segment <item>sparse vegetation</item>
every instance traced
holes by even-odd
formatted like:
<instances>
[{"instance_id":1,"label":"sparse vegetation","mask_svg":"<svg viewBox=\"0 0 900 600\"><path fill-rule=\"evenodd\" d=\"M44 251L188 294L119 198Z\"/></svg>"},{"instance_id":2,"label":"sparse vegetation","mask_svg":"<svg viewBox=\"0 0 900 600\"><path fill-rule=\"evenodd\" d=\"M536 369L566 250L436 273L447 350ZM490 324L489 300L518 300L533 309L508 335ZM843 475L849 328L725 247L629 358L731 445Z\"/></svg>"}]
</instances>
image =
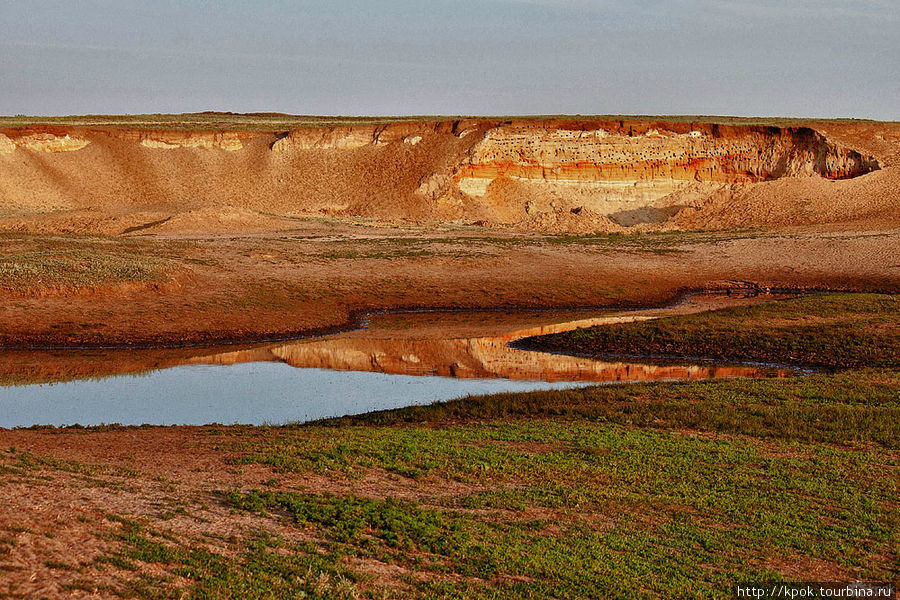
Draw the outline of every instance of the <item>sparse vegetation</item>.
<instances>
[{"instance_id":1,"label":"sparse vegetation","mask_svg":"<svg viewBox=\"0 0 900 600\"><path fill-rule=\"evenodd\" d=\"M86 287L113 282L146 282L163 281L171 264L166 260L145 255L119 252L106 252L98 250L53 250L3 255L0 259L0 287L7 290L16 290L31 287L47 288L62 287Z\"/></svg>"},{"instance_id":2,"label":"sparse vegetation","mask_svg":"<svg viewBox=\"0 0 900 600\"><path fill-rule=\"evenodd\" d=\"M149 249L143 242L102 236L68 235L51 236L0 232L0 291L16 293L28 291L40 294L48 291L98 287L118 283L164 283L172 281L175 273L182 269L178 256L188 247L180 242L165 243Z\"/></svg>"},{"instance_id":3,"label":"sparse vegetation","mask_svg":"<svg viewBox=\"0 0 900 600\"><path fill-rule=\"evenodd\" d=\"M688 429L716 433L779 439L789 442L877 442L896 449L900 423L900 378L895 371L857 370L834 375L821 374L800 378L645 384L618 386L602 386L568 390L502 394L464 399L424 406L416 406L326 421L325 425L339 428L372 425L398 425L437 422L459 422L543 418L589 421L659 429ZM277 452L265 459L270 464L280 466ZM355 447L348 455L355 455L361 450ZM328 456L324 451L315 456Z\"/></svg>"},{"instance_id":4,"label":"sparse vegetation","mask_svg":"<svg viewBox=\"0 0 900 600\"><path fill-rule=\"evenodd\" d=\"M818 566L837 578L891 578L896 576L896 515L891 508L897 497L897 452L878 445L857 446L758 439L752 436L715 436L674 427L649 428L600 423L587 419L521 419L434 426L434 422L384 428L315 426L275 431L277 442L271 445L250 430L218 432L261 454L294 458L277 468L302 480L313 476L365 490L364 478L381 475L417 482L412 500L391 495L270 490L222 490L220 499L232 508L253 513L277 527L291 524L297 533L288 539L256 531L220 550L162 537L152 524L125 523L116 538L123 544L106 562L121 565L129 594L147 598L151 589L170 590L174 577L187 577L191 597L277 597L302 592L323 597L380 597L399 593L402 597L531 598L554 597L730 597L733 582L750 578L785 580L781 561ZM163 566L170 575L161 579L126 574L147 571L140 564Z\"/></svg>"}]
</instances>

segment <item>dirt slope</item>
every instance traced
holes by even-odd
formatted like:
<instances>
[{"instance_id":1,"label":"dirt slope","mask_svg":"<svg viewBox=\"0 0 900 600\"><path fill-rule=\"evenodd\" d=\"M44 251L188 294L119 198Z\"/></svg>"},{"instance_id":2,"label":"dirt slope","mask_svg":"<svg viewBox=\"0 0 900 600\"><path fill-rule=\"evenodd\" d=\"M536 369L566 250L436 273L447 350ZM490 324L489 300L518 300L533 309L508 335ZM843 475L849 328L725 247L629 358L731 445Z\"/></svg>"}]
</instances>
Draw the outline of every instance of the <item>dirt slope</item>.
<instances>
[{"instance_id":1,"label":"dirt slope","mask_svg":"<svg viewBox=\"0 0 900 600\"><path fill-rule=\"evenodd\" d=\"M580 233L667 229L699 229L853 222L867 228L892 228L900 221L900 124L823 122L805 126L723 125L685 122L548 120L542 121L457 120L308 128L272 132L164 130L36 125L0 130L0 228L17 231L120 234L273 231L290 229L298 218L366 219L391 224L475 224L512 230Z\"/></svg>"}]
</instances>

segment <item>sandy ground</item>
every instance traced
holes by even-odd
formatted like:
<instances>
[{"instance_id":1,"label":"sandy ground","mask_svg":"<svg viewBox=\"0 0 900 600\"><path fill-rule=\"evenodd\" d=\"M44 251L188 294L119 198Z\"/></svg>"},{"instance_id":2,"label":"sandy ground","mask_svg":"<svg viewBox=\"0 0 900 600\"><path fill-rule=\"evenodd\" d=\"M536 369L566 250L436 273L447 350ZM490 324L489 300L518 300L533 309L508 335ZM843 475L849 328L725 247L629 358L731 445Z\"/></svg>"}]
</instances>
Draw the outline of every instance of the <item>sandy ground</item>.
<instances>
[{"instance_id":1,"label":"sandy ground","mask_svg":"<svg viewBox=\"0 0 900 600\"><path fill-rule=\"evenodd\" d=\"M895 291L900 283L900 263L895 252L900 245L900 230L845 232L800 228L765 232L664 234L586 238L488 233L482 230L392 229L341 224L306 223L302 228L275 234L194 237L149 235L125 239L84 236L52 236L62 255L77 244L90 272L104 255L127 250L137 261L164 260L157 282L139 282L114 279L58 284L50 277L13 280L0 293L0 344L5 347L95 345L149 345L264 339L348 325L354 314L377 309L425 307L467 308L490 307L588 307L662 304L686 290L733 286L748 282L765 287L815 288ZM8 234L0 236L0 256L47 252L47 236Z\"/></svg>"}]
</instances>

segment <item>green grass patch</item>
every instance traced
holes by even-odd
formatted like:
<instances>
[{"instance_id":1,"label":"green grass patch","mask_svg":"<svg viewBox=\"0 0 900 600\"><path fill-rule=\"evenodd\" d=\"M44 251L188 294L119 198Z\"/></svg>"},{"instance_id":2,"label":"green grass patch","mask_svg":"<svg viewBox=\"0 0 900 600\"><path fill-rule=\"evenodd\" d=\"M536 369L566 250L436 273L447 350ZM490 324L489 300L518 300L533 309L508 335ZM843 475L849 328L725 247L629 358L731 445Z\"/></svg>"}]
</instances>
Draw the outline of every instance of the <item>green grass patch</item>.
<instances>
[{"instance_id":1,"label":"green grass patch","mask_svg":"<svg viewBox=\"0 0 900 600\"><path fill-rule=\"evenodd\" d=\"M871 367L900 368L900 297L880 294L822 294L753 306L727 308L700 314L672 317L651 321L588 328L519 341L522 347L568 353L596 355L606 354L678 356L700 357L736 361L757 361L834 369Z\"/></svg>"},{"instance_id":2,"label":"green grass patch","mask_svg":"<svg viewBox=\"0 0 900 600\"><path fill-rule=\"evenodd\" d=\"M457 460L451 445L479 447L484 464L497 466L492 487L455 491L415 500L282 491L223 491L222 500L234 509L253 512L295 525L304 541L289 542L269 536L247 537L226 552L170 540L135 522L122 518L121 550L102 562L130 572L144 563L164 565L167 577L130 579L123 594L142 597L247 598L295 597L301 593L320 598L381 597L388 589L409 598L679 597L730 598L733 583L748 578L785 579L778 566L784 558L822 565L846 577L891 579L896 576L897 517L891 501L897 497L897 453L815 445L748 443L743 439L721 439L604 425L528 422L473 425L419 430L419 449L446 464ZM336 435L333 429L319 428L303 433L325 439ZM169 593L174 576L186 579L189 587ZM541 451L509 444L551 443ZM374 572L365 566L382 565Z\"/></svg>"},{"instance_id":3,"label":"green grass patch","mask_svg":"<svg viewBox=\"0 0 900 600\"><path fill-rule=\"evenodd\" d=\"M839 373L775 379L752 379L602 386L565 390L496 394L328 420L321 423L339 429L354 425L384 425L468 422L472 421L547 418L591 421L657 429L688 429L714 433L740 435L796 442L816 441L833 443L872 442L896 449L900 438L900 376L896 371L876 370L853 370Z\"/></svg>"},{"instance_id":4,"label":"green grass patch","mask_svg":"<svg viewBox=\"0 0 900 600\"><path fill-rule=\"evenodd\" d=\"M100 562L126 572L121 585L114 591L121 597L164 599L198 598L203 600L242 598L257 600L273 600L287 598L322 598L349 599L361 597L356 585L360 576L340 564L341 554L328 553L315 544L294 545L287 549L282 541L265 534L234 545L227 554L205 546L185 544L169 539L133 520L121 519L121 531L110 537L120 543L119 550L100 558ZM131 575L142 564L163 565L168 573L164 576L155 576L142 573ZM172 584L175 578L187 582L186 590Z\"/></svg>"},{"instance_id":5,"label":"green grass patch","mask_svg":"<svg viewBox=\"0 0 900 600\"><path fill-rule=\"evenodd\" d=\"M749 441L745 438L719 438L583 422L525 421L430 427L390 428L387 436L372 428L316 428L285 433L281 452L293 447L297 461L288 466L298 472L339 473L379 470L418 477L434 496L411 501L311 493L260 491L227 493L227 502L236 508L285 517L345 556L373 559L418 572L415 596L527 598L556 597L730 597L730 585L743 578L779 579L777 556L827 564L837 574L890 578L896 574L898 454L882 449L835 448L828 445ZM470 483L469 492L444 491L444 478Z\"/></svg>"},{"instance_id":6,"label":"green grass patch","mask_svg":"<svg viewBox=\"0 0 900 600\"><path fill-rule=\"evenodd\" d=\"M329 494L308 494L285 492L255 491L245 494L231 490L226 495L227 503L237 508L259 512L272 509L287 512L299 526L310 525L320 527L327 530L329 538L339 542L352 543L362 546L375 542L396 549L447 554L464 545L467 541L458 524L438 511L421 509L412 502L394 499L383 500L351 497L344 498Z\"/></svg>"}]
</instances>

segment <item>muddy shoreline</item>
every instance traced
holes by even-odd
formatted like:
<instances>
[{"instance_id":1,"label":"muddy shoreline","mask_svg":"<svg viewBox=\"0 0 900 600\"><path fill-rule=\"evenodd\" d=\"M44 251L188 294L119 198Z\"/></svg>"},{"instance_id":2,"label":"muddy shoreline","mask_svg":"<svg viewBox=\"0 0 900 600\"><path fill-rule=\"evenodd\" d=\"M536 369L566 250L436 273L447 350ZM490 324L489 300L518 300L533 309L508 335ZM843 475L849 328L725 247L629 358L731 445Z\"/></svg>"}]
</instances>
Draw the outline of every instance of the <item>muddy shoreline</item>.
<instances>
[{"instance_id":1,"label":"muddy shoreline","mask_svg":"<svg viewBox=\"0 0 900 600\"><path fill-rule=\"evenodd\" d=\"M222 334L198 332L191 336L192 341L176 341L174 336L158 336L153 342L61 343L45 336L36 337L34 342L26 341L22 343L0 345L0 351L108 350L164 350L229 347L311 339L363 329L370 317L387 314L454 313L504 311L543 313L556 311L595 310L614 310L623 311L672 308L695 296L705 295L743 294L750 296L773 294L804 294L838 292L859 293L897 293L897 288L811 286L795 287L787 286L769 287L748 282L745 286L705 288L683 288L662 301L620 301L602 305L590 304L553 304L537 307L531 305L514 303L483 306L476 305L464 307L452 306L410 305L385 308L356 309L349 311L349 318L339 324L300 329L287 329L276 335L262 335L244 332ZM116 335L111 335L106 339L115 340ZM24 340L28 340L30 336L20 336Z\"/></svg>"},{"instance_id":2,"label":"muddy shoreline","mask_svg":"<svg viewBox=\"0 0 900 600\"><path fill-rule=\"evenodd\" d=\"M312 421L344 414L350 415L480 394L557 389L628 382L787 377L799 374L792 369L728 361L669 361L657 365L643 356L637 360L585 360L559 353L521 351L513 344L514 340L589 327L652 320L671 316L699 314L721 308L759 306L798 296L775 292L770 295L693 293L666 307L644 310L509 311L505 310L435 312L384 311L362 317L364 327L334 336L244 346L169 350L106 350L8 351L0 354L0 413L7 411L0 426L10 428L44 425L98 425L104 423L172 425L183 424L230 423L255 424ZM248 393L259 398L250 414L245 410ZM176 372L171 368L205 366L202 370ZM368 390L358 395L346 388L352 380L354 389ZM155 390L161 387L169 392L157 399ZM105 398L120 397L108 406ZM43 384L62 384L47 390ZM157 407L147 413L147 404Z\"/></svg>"}]
</instances>

